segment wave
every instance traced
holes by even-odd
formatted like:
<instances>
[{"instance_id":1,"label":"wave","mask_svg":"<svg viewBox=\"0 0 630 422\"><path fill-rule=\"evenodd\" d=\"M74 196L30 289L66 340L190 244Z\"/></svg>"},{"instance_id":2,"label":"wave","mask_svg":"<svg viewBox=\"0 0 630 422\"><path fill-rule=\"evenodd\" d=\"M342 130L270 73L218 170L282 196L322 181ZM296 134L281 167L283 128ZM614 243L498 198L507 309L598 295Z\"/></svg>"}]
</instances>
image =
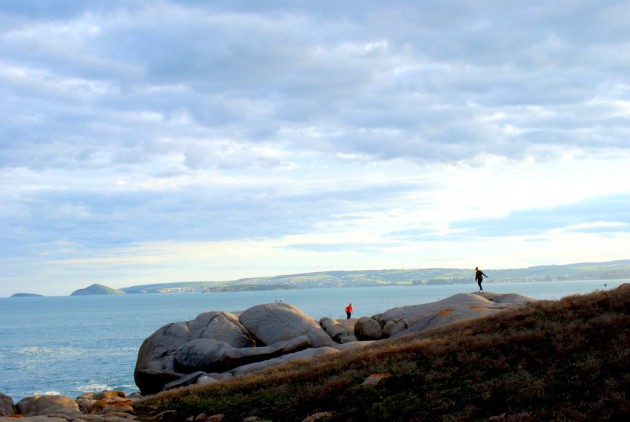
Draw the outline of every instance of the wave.
<instances>
[{"instance_id":1,"label":"wave","mask_svg":"<svg viewBox=\"0 0 630 422\"><path fill-rule=\"evenodd\" d=\"M72 347L54 347L33 346L29 347L23 347L15 350L16 354L26 357L43 357L60 358L84 356L88 351L84 349Z\"/></svg>"},{"instance_id":2,"label":"wave","mask_svg":"<svg viewBox=\"0 0 630 422\"><path fill-rule=\"evenodd\" d=\"M112 387L106 384L92 383L93 384L88 384L76 387L74 390L84 393L93 392L99 392L104 390L108 390L112 389Z\"/></svg>"},{"instance_id":3,"label":"wave","mask_svg":"<svg viewBox=\"0 0 630 422\"><path fill-rule=\"evenodd\" d=\"M33 396L37 396L52 395L62 395L62 393L58 391L35 391L33 394Z\"/></svg>"}]
</instances>

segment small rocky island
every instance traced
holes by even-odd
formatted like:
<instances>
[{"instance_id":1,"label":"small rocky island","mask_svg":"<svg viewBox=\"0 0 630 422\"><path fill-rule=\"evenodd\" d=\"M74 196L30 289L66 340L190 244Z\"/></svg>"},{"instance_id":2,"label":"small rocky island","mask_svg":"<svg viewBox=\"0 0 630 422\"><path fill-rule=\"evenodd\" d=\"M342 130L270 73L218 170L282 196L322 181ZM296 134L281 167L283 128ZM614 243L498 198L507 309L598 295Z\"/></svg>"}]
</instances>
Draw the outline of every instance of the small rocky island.
<instances>
[{"instance_id":1,"label":"small rocky island","mask_svg":"<svg viewBox=\"0 0 630 422\"><path fill-rule=\"evenodd\" d=\"M94 284L90 286L82 289L75 290L75 291L71 293L71 296L100 295L110 295L125 294L125 292L121 290L108 287L101 284Z\"/></svg>"},{"instance_id":2,"label":"small rocky island","mask_svg":"<svg viewBox=\"0 0 630 422\"><path fill-rule=\"evenodd\" d=\"M31 293L16 293L10 296L10 297L14 298L29 297L43 297L43 295Z\"/></svg>"}]
</instances>

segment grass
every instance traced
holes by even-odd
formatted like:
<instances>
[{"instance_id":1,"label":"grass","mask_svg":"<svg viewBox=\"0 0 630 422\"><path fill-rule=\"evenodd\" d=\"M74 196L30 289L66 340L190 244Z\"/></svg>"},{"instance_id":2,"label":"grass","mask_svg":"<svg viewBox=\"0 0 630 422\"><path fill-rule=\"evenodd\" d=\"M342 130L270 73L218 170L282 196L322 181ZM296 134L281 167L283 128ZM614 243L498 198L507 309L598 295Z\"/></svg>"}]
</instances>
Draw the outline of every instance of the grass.
<instances>
[{"instance_id":1,"label":"grass","mask_svg":"<svg viewBox=\"0 0 630 422\"><path fill-rule=\"evenodd\" d=\"M612 291L599 291L587 295L567 297L558 301L540 301L492 316L454 324L428 332L380 342L366 348L308 362L296 362L224 382L169 391L140 401L134 406L141 421L165 410L175 410L178 421L200 413L225 415L225 421L240 421L249 416L276 421L300 421L316 412L333 411L332 416L321 421L470 421L493 419L500 421L540 421L547 420L592 421L623 420L630 416L630 285L624 285ZM371 374L391 374L375 386L360 385Z\"/></svg>"}]
</instances>

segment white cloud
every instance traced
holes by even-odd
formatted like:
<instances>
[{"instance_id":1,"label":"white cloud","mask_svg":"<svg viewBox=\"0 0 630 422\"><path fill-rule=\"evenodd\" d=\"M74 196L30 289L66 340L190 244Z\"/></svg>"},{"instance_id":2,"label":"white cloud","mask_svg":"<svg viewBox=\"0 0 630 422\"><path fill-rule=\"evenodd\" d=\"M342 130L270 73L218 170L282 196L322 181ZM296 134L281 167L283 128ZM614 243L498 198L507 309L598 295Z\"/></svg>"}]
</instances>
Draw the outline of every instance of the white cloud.
<instances>
[{"instance_id":1,"label":"white cloud","mask_svg":"<svg viewBox=\"0 0 630 422\"><path fill-rule=\"evenodd\" d=\"M151 260L172 279L264 273L325 269L463 263L492 254L513 265L562 262L601 257L603 238L621 247L629 224L622 211L630 194L625 184L629 171L628 34L626 7L616 2L534 4L530 2L436 2L418 7L416 3L263 2L213 3L158 1L50 2L4 1L0 7L0 191L1 264L14 269L0 276L0 294L14 292L13 280L41 279L57 283L82 269L129 284L152 278ZM208 256L219 256L209 268L197 257L179 274L191 251L180 245L202 245ZM230 257L209 251L215 247L232 251ZM239 271L238 260L247 262L248 271ZM542 254L527 244L546 245ZM595 205L600 201L609 207L605 213ZM174 251L165 261L162 248ZM562 247L564 257L552 252Z\"/></svg>"}]
</instances>

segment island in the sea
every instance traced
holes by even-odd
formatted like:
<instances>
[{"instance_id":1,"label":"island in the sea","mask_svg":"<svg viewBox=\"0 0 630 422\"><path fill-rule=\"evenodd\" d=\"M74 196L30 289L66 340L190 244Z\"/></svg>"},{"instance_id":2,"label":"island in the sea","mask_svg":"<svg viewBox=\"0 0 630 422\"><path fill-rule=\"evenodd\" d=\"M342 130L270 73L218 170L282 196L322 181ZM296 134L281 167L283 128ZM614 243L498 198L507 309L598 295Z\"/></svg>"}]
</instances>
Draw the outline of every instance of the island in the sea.
<instances>
[{"instance_id":1,"label":"island in the sea","mask_svg":"<svg viewBox=\"0 0 630 422\"><path fill-rule=\"evenodd\" d=\"M101 284L94 284L85 288L76 290L70 294L73 296L96 295L98 295L126 294L121 290L108 287Z\"/></svg>"},{"instance_id":2,"label":"island in the sea","mask_svg":"<svg viewBox=\"0 0 630 422\"><path fill-rule=\"evenodd\" d=\"M31 293L16 293L12 295L10 296L12 297L43 297L43 295Z\"/></svg>"}]
</instances>

